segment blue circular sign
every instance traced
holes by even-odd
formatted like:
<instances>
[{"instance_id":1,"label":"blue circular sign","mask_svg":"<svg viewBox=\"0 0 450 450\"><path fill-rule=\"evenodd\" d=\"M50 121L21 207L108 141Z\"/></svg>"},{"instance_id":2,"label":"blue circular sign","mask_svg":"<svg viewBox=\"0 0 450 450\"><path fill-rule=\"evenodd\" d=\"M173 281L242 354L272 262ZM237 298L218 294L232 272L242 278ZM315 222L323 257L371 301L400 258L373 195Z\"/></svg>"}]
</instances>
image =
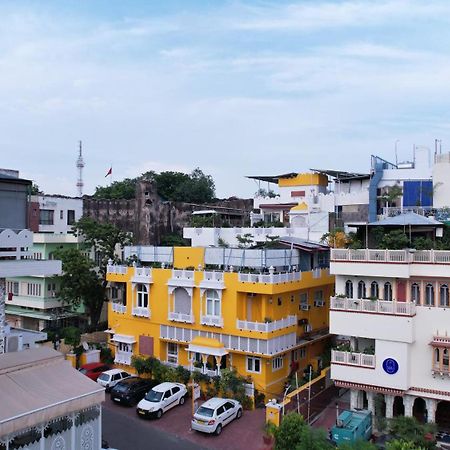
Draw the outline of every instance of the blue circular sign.
<instances>
[{"instance_id":1,"label":"blue circular sign","mask_svg":"<svg viewBox=\"0 0 450 450\"><path fill-rule=\"evenodd\" d=\"M399 369L399 365L397 361L395 359L391 358L388 358L384 360L382 365L383 369L386 373L391 375L397 373Z\"/></svg>"}]
</instances>

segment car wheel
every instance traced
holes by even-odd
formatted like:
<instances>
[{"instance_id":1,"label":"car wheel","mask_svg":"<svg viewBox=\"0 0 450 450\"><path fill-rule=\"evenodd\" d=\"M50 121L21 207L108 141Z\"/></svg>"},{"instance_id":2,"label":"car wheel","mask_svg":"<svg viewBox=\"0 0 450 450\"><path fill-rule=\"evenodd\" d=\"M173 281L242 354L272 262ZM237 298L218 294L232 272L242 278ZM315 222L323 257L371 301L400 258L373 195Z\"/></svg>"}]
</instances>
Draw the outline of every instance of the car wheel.
<instances>
[{"instance_id":1,"label":"car wheel","mask_svg":"<svg viewBox=\"0 0 450 450\"><path fill-rule=\"evenodd\" d=\"M162 409L161 409L157 411L156 415L157 419L160 419L162 417L163 413Z\"/></svg>"},{"instance_id":2,"label":"car wheel","mask_svg":"<svg viewBox=\"0 0 450 450\"><path fill-rule=\"evenodd\" d=\"M215 434L218 435L220 435L222 430L222 425L220 424L216 427L215 432Z\"/></svg>"},{"instance_id":3,"label":"car wheel","mask_svg":"<svg viewBox=\"0 0 450 450\"><path fill-rule=\"evenodd\" d=\"M182 396L179 401L179 405L183 405L185 402L185 396Z\"/></svg>"},{"instance_id":4,"label":"car wheel","mask_svg":"<svg viewBox=\"0 0 450 450\"><path fill-rule=\"evenodd\" d=\"M240 419L242 416L242 409L240 409L237 411L236 418L236 419Z\"/></svg>"}]
</instances>

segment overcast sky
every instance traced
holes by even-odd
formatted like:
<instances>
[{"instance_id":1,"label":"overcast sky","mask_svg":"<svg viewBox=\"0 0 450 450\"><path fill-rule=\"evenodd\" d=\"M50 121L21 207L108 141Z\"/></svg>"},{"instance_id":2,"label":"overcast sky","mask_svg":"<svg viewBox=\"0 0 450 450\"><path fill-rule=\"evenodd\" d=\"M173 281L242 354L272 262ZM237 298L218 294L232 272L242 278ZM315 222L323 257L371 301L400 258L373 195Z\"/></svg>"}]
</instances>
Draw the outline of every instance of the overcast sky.
<instances>
[{"instance_id":1,"label":"overcast sky","mask_svg":"<svg viewBox=\"0 0 450 450\"><path fill-rule=\"evenodd\" d=\"M84 193L92 194L96 185L106 184L105 174L112 164L114 180L136 176L147 170L176 170L189 172L197 166L214 177L218 196L250 196L257 190L253 181L244 179L244 175L266 175L320 168L368 172L371 153L395 161L394 146L398 139L398 160L411 159L413 143L433 147L435 138L442 139L444 149L450 149L450 2L446 0L330 1L169 1L95 0L37 1L0 0L0 167L20 169L21 176L33 179L47 193L76 194L76 166L78 139L84 141Z\"/></svg>"}]
</instances>

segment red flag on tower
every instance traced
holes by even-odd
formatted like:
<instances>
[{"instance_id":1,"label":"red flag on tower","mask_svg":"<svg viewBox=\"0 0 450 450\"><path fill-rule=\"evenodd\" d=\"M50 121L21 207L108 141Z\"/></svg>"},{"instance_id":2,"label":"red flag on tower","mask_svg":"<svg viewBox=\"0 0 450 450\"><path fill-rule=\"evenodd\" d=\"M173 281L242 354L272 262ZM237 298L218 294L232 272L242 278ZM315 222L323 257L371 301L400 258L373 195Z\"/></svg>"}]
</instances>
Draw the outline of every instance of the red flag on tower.
<instances>
[{"instance_id":1,"label":"red flag on tower","mask_svg":"<svg viewBox=\"0 0 450 450\"><path fill-rule=\"evenodd\" d=\"M110 175L112 175L112 166L108 171L106 175L104 176L106 177Z\"/></svg>"}]
</instances>

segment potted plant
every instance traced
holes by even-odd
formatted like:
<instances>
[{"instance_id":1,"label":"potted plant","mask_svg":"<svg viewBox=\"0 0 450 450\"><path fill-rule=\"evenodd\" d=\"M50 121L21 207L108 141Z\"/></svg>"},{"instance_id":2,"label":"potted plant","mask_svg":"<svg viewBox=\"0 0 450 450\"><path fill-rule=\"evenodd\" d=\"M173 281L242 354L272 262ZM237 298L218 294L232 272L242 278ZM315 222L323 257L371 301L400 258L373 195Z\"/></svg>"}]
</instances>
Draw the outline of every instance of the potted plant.
<instances>
[{"instance_id":1,"label":"potted plant","mask_svg":"<svg viewBox=\"0 0 450 450\"><path fill-rule=\"evenodd\" d=\"M272 318L268 317L265 317L264 320L265 323L270 323L272 322Z\"/></svg>"},{"instance_id":2,"label":"potted plant","mask_svg":"<svg viewBox=\"0 0 450 450\"><path fill-rule=\"evenodd\" d=\"M277 428L275 424L269 421L264 425L263 436L263 438L264 444L269 445L273 444L275 436L275 431L276 433Z\"/></svg>"}]
</instances>

